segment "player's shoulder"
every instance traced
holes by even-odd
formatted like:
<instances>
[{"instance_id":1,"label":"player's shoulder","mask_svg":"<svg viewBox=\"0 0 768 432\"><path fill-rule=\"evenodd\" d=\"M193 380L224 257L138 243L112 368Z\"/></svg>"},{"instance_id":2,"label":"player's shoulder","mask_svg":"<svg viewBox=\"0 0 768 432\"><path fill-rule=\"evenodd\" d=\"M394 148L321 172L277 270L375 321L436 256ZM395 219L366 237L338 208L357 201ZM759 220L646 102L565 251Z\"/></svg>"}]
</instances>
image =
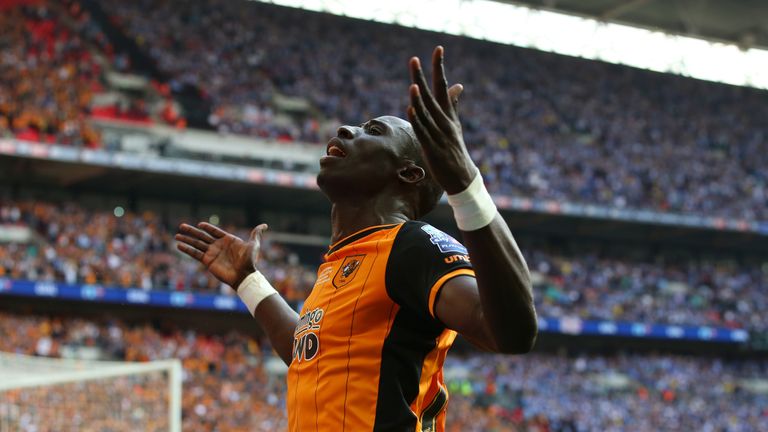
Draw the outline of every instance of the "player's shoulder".
<instances>
[{"instance_id":1,"label":"player's shoulder","mask_svg":"<svg viewBox=\"0 0 768 432\"><path fill-rule=\"evenodd\" d=\"M414 221L405 222L399 231L395 240L394 249L406 250L425 249L429 252L444 254L467 254L467 248L452 236L433 226L422 221Z\"/></svg>"},{"instance_id":2,"label":"player's shoulder","mask_svg":"<svg viewBox=\"0 0 768 432\"><path fill-rule=\"evenodd\" d=\"M399 305L406 306L426 318L434 318L434 304L441 286L451 275L466 274L472 274L470 259L466 248L452 236L429 224L419 221L408 221L400 227L386 265L385 284L389 297Z\"/></svg>"}]
</instances>

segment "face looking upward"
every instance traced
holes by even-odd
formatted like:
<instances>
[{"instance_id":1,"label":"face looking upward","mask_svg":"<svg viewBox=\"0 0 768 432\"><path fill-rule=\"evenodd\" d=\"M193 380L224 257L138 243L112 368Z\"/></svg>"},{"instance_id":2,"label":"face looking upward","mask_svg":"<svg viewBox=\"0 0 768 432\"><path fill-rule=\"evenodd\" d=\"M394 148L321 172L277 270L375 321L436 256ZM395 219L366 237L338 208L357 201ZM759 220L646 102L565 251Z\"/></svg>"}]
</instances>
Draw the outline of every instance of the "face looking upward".
<instances>
[{"instance_id":1,"label":"face looking upward","mask_svg":"<svg viewBox=\"0 0 768 432\"><path fill-rule=\"evenodd\" d=\"M415 144L408 131L411 127L409 122L393 116L382 116L368 121L359 126L343 126L338 129L337 135L328 142L325 155L320 160L320 171L317 177L318 184L325 194L334 202L345 198L368 197L374 196L388 190L394 191L403 184L402 177L404 167L408 166L408 154Z\"/></svg>"}]
</instances>

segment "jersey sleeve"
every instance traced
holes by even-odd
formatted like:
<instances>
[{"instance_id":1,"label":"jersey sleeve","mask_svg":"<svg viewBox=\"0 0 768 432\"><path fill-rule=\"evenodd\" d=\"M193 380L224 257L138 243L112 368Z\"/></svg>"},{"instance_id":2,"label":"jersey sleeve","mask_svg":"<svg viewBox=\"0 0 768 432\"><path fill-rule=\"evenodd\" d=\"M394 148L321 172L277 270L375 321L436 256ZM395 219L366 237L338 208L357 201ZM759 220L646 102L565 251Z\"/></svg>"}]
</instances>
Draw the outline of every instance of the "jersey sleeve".
<instances>
[{"instance_id":1,"label":"jersey sleeve","mask_svg":"<svg viewBox=\"0 0 768 432\"><path fill-rule=\"evenodd\" d=\"M453 237L428 224L413 221L403 224L394 241L387 264L386 275L386 286L389 297L402 307L406 307L420 314L427 315L436 320L435 305L441 289L448 280L461 275L474 276L467 249Z\"/></svg>"}]
</instances>

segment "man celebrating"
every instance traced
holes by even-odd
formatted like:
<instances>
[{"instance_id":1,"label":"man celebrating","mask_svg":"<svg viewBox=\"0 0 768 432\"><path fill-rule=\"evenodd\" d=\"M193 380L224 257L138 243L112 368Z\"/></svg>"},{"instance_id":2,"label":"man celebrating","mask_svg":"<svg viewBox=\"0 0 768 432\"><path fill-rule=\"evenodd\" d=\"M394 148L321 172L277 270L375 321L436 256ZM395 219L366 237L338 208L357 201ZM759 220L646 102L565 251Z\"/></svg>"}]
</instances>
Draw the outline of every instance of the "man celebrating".
<instances>
[{"instance_id":1,"label":"man celebrating","mask_svg":"<svg viewBox=\"0 0 768 432\"><path fill-rule=\"evenodd\" d=\"M480 348L501 353L526 353L532 348L538 329L527 265L505 222L498 213L464 144L456 106L462 85L448 87L443 68L443 47L437 47L433 54L433 86L429 89L418 58L410 59L411 75L409 121L387 116L372 119L358 127L344 125L327 145L327 155L321 158L317 183L332 203L332 242L312 291L298 316L256 269L261 235L267 225L256 226L247 242L203 221L195 227L183 223L177 236L179 250L202 262L214 276L233 287L267 334L277 353L289 365L287 406L290 431L444 431L447 397L442 374L443 361L458 332ZM466 247L450 236L417 219L433 209L445 189Z\"/></svg>"}]
</instances>

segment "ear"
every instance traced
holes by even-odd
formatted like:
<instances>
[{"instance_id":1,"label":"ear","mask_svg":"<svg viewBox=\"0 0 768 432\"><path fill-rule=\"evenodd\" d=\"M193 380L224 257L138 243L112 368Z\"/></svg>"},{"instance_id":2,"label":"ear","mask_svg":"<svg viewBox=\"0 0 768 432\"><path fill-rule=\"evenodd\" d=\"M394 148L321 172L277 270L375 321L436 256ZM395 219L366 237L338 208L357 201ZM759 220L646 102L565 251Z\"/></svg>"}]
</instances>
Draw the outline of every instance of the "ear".
<instances>
[{"instance_id":1,"label":"ear","mask_svg":"<svg viewBox=\"0 0 768 432\"><path fill-rule=\"evenodd\" d=\"M405 167L400 168L397 173L400 180L406 183L415 184L419 182L425 178L426 174L425 170L421 167L417 165L410 161L408 163Z\"/></svg>"}]
</instances>

